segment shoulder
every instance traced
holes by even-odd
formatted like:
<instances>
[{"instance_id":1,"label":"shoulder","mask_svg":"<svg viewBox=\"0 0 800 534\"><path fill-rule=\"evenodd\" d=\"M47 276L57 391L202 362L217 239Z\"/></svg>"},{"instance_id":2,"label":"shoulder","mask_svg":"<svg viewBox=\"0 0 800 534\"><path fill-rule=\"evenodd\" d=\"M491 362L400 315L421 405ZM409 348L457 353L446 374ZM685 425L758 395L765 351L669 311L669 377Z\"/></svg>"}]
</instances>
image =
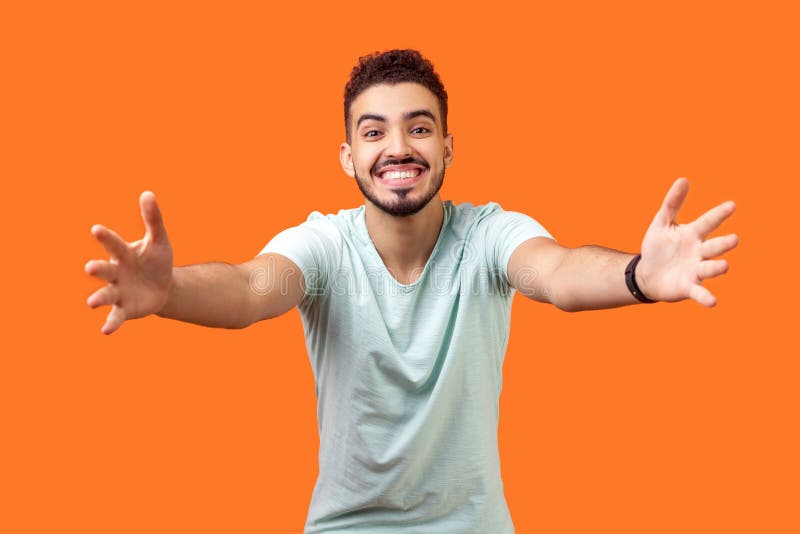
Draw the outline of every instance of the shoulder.
<instances>
[{"instance_id":1,"label":"shoulder","mask_svg":"<svg viewBox=\"0 0 800 534\"><path fill-rule=\"evenodd\" d=\"M494 216L505 212L499 204L492 202L481 205L474 205L471 203L455 203L451 201L445 201L444 205L448 218L450 228L455 234L465 236L470 234L476 229L484 224Z\"/></svg>"},{"instance_id":2,"label":"shoulder","mask_svg":"<svg viewBox=\"0 0 800 534\"><path fill-rule=\"evenodd\" d=\"M536 220L523 213L505 210L496 201L480 205L474 205L470 203L464 203L456 204L448 201L444 204L450 212L450 224L454 232L465 236L477 232L484 234L514 227L522 226L535 229L539 233L546 233Z\"/></svg>"},{"instance_id":3,"label":"shoulder","mask_svg":"<svg viewBox=\"0 0 800 534\"><path fill-rule=\"evenodd\" d=\"M337 230L341 232L347 232L350 228L355 228L362 224L364 219L364 207L361 206L356 208L342 209L335 213L324 214L318 211L314 211L310 213L306 220L301 226L306 226L327 231Z\"/></svg>"},{"instance_id":4,"label":"shoulder","mask_svg":"<svg viewBox=\"0 0 800 534\"><path fill-rule=\"evenodd\" d=\"M311 265L321 265L337 257L342 249L350 234L360 210L358 208L341 210L336 214L323 214L318 211L311 212L305 221L285 229L271 239L269 243L262 249L261 253L272 252L287 256L302 268Z\"/></svg>"},{"instance_id":5,"label":"shoulder","mask_svg":"<svg viewBox=\"0 0 800 534\"><path fill-rule=\"evenodd\" d=\"M451 204L453 233L458 237L480 251L485 263L504 272L512 252L524 242L536 237L552 238L549 232L535 220L526 214L505 210L497 203L492 202L476 206L469 204Z\"/></svg>"},{"instance_id":6,"label":"shoulder","mask_svg":"<svg viewBox=\"0 0 800 534\"><path fill-rule=\"evenodd\" d=\"M448 200L444 202L445 209L449 211L453 221L471 222L480 220L497 213L501 213L504 211L500 205L494 202L490 202L486 204L476 205L467 202L461 203L457 203Z\"/></svg>"},{"instance_id":7,"label":"shoulder","mask_svg":"<svg viewBox=\"0 0 800 534\"><path fill-rule=\"evenodd\" d=\"M363 206L358 208L344 209L335 214L324 214L318 211L314 211L309 214L305 221L289 229L290 230L296 230L301 235L313 236L333 244L339 245L350 236L358 232L359 225L363 223Z\"/></svg>"},{"instance_id":8,"label":"shoulder","mask_svg":"<svg viewBox=\"0 0 800 534\"><path fill-rule=\"evenodd\" d=\"M315 211L311 212L301 226L313 227L323 229L337 228L347 224L351 224L357 219L358 215L363 209L363 207L360 208L346 209L339 210L339 212L334 214L332 213L325 214L319 211Z\"/></svg>"}]
</instances>

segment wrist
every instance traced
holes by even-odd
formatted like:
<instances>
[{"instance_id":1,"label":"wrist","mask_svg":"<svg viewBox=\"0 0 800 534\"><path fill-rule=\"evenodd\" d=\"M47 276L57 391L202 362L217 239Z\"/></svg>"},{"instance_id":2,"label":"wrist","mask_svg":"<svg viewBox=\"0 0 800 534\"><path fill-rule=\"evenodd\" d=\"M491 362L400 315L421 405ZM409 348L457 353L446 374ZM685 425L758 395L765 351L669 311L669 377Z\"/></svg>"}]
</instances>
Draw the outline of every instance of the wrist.
<instances>
[{"instance_id":1,"label":"wrist","mask_svg":"<svg viewBox=\"0 0 800 534\"><path fill-rule=\"evenodd\" d=\"M634 279L640 291L644 296L650 300L654 300L648 297L652 294L648 289L648 282L649 278L646 274L646 269L642 267L641 259L636 266L634 273Z\"/></svg>"},{"instance_id":2,"label":"wrist","mask_svg":"<svg viewBox=\"0 0 800 534\"><path fill-rule=\"evenodd\" d=\"M166 285L165 295L159 309L154 314L160 317L169 317L170 315L168 310L171 302L175 301L177 287L175 274L176 268L172 267L170 270L170 275Z\"/></svg>"},{"instance_id":3,"label":"wrist","mask_svg":"<svg viewBox=\"0 0 800 534\"><path fill-rule=\"evenodd\" d=\"M657 301L647 296L653 294L648 292L647 277L642 268L638 268L641 258L641 254L637 254L630 261L625 271L626 284L630 292L639 302L646 303L653 303Z\"/></svg>"}]
</instances>

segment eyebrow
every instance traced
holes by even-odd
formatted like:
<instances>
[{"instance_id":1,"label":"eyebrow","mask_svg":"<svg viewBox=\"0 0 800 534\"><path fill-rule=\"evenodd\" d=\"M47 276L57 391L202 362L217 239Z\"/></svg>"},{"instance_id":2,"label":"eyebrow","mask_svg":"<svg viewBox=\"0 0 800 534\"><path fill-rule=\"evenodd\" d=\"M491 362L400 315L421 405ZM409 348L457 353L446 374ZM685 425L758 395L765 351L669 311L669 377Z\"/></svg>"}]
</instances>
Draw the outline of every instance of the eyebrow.
<instances>
[{"instance_id":1,"label":"eyebrow","mask_svg":"<svg viewBox=\"0 0 800 534\"><path fill-rule=\"evenodd\" d=\"M388 122L385 116L374 114L362 114L359 118L357 122L357 127L364 121L369 120L373 120L381 122Z\"/></svg>"},{"instance_id":2,"label":"eyebrow","mask_svg":"<svg viewBox=\"0 0 800 534\"><path fill-rule=\"evenodd\" d=\"M431 119L435 124L436 120L432 112L426 109L419 109L412 111L408 112L403 115L404 120L408 121L421 116L427 117Z\"/></svg>"},{"instance_id":3,"label":"eyebrow","mask_svg":"<svg viewBox=\"0 0 800 534\"><path fill-rule=\"evenodd\" d=\"M404 113L403 120L408 121L421 116L428 117L435 123L436 121L435 117L432 112L426 109L419 109ZM358 127L363 122L367 120L374 120L380 122L387 122L387 118L385 116L371 113L367 113L361 115L358 119L356 126Z\"/></svg>"}]
</instances>

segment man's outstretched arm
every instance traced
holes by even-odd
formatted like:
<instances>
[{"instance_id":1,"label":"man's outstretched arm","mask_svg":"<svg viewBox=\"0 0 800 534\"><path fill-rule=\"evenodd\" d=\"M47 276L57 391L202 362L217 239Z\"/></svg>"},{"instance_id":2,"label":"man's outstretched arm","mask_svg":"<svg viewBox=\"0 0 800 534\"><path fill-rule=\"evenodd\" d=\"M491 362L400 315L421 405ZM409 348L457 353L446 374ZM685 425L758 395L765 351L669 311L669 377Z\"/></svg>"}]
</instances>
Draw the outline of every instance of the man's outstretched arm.
<instances>
[{"instance_id":1,"label":"man's outstretched arm","mask_svg":"<svg viewBox=\"0 0 800 534\"><path fill-rule=\"evenodd\" d=\"M242 328L260 320L280 315L298 304L304 296L304 281L300 270L287 258L274 254L261 255L245 263L234 265L219 262L173 268L173 255L161 214L153 194L145 191L140 198L140 208L146 231L142 239L129 243L108 228L98 225L92 226L92 233L111 257L107 260L90 260L85 267L85 272L107 283L87 299L89 307L112 306L101 331L107 335L116 331L124 321L156 314L160 316L212 327Z\"/></svg>"},{"instance_id":2,"label":"man's outstretched arm","mask_svg":"<svg viewBox=\"0 0 800 534\"><path fill-rule=\"evenodd\" d=\"M673 302L690 298L707 307L716 305L716 299L701 281L726 273L729 265L725 259L713 259L736 247L739 238L733 234L708 239L708 235L733 213L735 206L733 202L725 202L710 210L693 222L686 224L676 224L677 214L687 195L689 184L685 178L681 178L672 185L643 239L641 250L641 259L635 269L635 281L644 296L651 300ZM577 311L618 307L639 302L629 290L625 280L625 270L635 255L596 246L586 246L573 249L563 247L549 238L533 238L520 245L512 255L507 269L511 284L522 293L535 300L551 303L566 311Z\"/></svg>"}]
</instances>

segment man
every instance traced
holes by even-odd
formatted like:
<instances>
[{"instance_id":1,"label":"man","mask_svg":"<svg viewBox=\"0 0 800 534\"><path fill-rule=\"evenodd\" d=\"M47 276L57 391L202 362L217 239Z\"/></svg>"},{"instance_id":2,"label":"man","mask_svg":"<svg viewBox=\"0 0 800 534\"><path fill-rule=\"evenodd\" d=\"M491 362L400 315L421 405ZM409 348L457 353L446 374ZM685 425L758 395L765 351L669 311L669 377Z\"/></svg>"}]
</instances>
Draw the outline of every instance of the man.
<instances>
[{"instance_id":1,"label":"man","mask_svg":"<svg viewBox=\"0 0 800 534\"><path fill-rule=\"evenodd\" d=\"M91 231L111 255L110 261L90 260L85 270L108 283L87 299L90 307L113 306L101 331L110 335L126 320L152 314L209 326L241 328L299 307L317 388L320 441L320 468L304 532L508 533L514 529L503 495L497 444L498 402L513 290L568 311L608 308L642 302L692 300L713 307L716 299L700 282L728 270L725 260L713 259L737 245L736 235L705 239L735 210L732 201L721 204L688 225L674 222L689 187L685 178L675 181L644 237L640 256L592 246L571 249L559 246L542 226L525 215L503 211L498 205L457 205L441 201L438 193L453 156L453 137L447 130L447 94L431 64L416 51L396 50L361 58L345 90L346 141L340 148L341 164L365 195L364 206L326 216L314 212L306 223L277 235L254 260L238 265L216 263L173 268L172 252L154 195L145 191L139 200L146 229L144 239L128 244L106 227L94 226Z\"/></svg>"}]
</instances>

